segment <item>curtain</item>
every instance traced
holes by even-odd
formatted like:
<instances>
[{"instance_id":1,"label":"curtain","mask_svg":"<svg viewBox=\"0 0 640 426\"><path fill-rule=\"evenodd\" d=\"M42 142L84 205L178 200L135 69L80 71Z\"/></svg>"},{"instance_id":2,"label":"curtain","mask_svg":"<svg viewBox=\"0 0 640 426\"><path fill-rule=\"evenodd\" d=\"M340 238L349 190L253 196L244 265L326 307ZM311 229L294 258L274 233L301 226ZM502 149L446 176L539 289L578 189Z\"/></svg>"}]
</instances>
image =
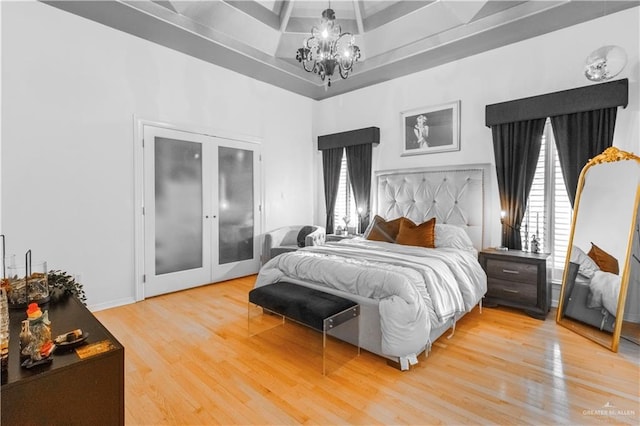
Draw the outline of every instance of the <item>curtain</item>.
<instances>
[{"instance_id":1,"label":"curtain","mask_svg":"<svg viewBox=\"0 0 640 426\"><path fill-rule=\"evenodd\" d=\"M367 228L370 218L370 202L371 180L372 158L372 144L368 143L365 144L346 146L347 165L355 200L355 205L358 210L359 220L359 226L358 233L362 233Z\"/></svg>"},{"instance_id":2,"label":"curtain","mask_svg":"<svg viewBox=\"0 0 640 426\"><path fill-rule=\"evenodd\" d=\"M573 208L579 176L582 169L590 159L599 154L612 145L617 111L617 107L608 108L551 117L551 120L564 182Z\"/></svg>"},{"instance_id":3,"label":"curtain","mask_svg":"<svg viewBox=\"0 0 640 426\"><path fill-rule=\"evenodd\" d=\"M343 147L327 149L322 150L323 162L323 172L325 199L326 211L326 234L334 234L334 212L339 182L340 172L343 153Z\"/></svg>"},{"instance_id":4,"label":"curtain","mask_svg":"<svg viewBox=\"0 0 640 426\"><path fill-rule=\"evenodd\" d=\"M522 249L520 227L526 208L526 201L531 188L540 151L542 136L546 119L539 119L501 124L492 126L492 131L497 177L501 208L506 214L502 221L502 246L512 249Z\"/></svg>"}]
</instances>

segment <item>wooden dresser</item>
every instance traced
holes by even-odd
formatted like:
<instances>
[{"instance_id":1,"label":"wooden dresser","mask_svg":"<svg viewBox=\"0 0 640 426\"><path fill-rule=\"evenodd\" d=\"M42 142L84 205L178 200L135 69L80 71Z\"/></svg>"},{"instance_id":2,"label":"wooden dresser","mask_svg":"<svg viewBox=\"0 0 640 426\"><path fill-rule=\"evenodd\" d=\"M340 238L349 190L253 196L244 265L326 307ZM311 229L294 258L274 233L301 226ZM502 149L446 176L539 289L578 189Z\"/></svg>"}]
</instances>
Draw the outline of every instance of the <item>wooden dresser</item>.
<instances>
[{"instance_id":1,"label":"wooden dresser","mask_svg":"<svg viewBox=\"0 0 640 426\"><path fill-rule=\"evenodd\" d=\"M479 261L487 276L487 292L483 305L488 306L495 306L500 305L523 309L528 315L541 320L545 319L551 307L551 282L549 262L549 253L532 253L515 250L509 250L505 251L489 248L481 251L479 255Z\"/></svg>"},{"instance_id":2,"label":"wooden dresser","mask_svg":"<svg viewBox=\"0 0 640 426\"><path fill-rule=\"evenodd\" d=\"M69 297L62 301L41 306L49 312L53 337L80 327L88 335L86 346L99 342L110 342L110 350L81 359L74 349L56 351L51 364L25 369L20 367L19 342L20 322L27 317L24 310L11 310L10 315L9 365L7 374L2 376L1 395L1 425L124 425L124 348L76 297Z\"/></svg>"}]
</instances>

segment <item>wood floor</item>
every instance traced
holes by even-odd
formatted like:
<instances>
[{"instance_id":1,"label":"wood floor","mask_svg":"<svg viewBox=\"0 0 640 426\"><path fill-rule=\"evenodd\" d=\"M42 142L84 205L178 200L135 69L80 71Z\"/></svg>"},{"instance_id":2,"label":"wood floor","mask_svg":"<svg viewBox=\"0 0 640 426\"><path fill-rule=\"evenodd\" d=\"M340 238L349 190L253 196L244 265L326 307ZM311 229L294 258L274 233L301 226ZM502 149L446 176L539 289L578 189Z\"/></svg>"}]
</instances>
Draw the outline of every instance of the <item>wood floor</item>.
<instances>
[{"instance_id":1,"label":"wood floor","mask_svg":"<svg viewBox=\"0 0 640 426\"><path fill-rule=\"evenodd\" d=\"M625 354L615 354L555 324L552 313L544 323L516 311L501 308L475 310L459 321L454 337L437 341L427 359L421 354L419 364L405 373L389 367L383 359L364 351L323 378L321 371L320 334L297 324L289 324L252 337L247 335L247 295L256 277L248 277L149 299L143 302L98 312L96 316L125 345L126 425L291 424L533 424L640 424L640 371L636 359L638 347L622 345Z\"/></svg>"}]
</instances>

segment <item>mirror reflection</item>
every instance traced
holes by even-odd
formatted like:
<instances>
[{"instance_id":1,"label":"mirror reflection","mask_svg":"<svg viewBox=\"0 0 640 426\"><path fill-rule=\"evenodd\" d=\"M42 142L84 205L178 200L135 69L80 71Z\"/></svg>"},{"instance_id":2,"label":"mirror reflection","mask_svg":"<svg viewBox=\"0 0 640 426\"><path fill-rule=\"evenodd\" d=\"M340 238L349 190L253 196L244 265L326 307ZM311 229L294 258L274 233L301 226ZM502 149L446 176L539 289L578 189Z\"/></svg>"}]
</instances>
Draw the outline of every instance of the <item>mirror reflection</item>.
<instances>
[{"instance_id":1,"label":"mirror reflection","mask_svg":"<svg viewBox=\"0 0 640 426\"><path fill-rule=\"evenodd\" d=\"M633 239L630 262L630 274L624 310L624 320L622 326L621 337L634 343L640 346L640 208L637 208L635 227L632 239Z\"/></svg>"},{"instance_id":2,"label":"mirror reflection","mask_svg":"<svg viewBox=\"0 0 640 426\"><path fill-rule=\"evenodd\" d=\"M617 352L623 322L640 321L632 315L625 315L625 300L628 293L637 295L639 283L636 274L630 283L631 269L632 245L638 212L638 205L640 174L640 157L611 147L588 163L583 169L577 187L575 207L557 318L557 322Z\"/></svg>"}]
</instances>

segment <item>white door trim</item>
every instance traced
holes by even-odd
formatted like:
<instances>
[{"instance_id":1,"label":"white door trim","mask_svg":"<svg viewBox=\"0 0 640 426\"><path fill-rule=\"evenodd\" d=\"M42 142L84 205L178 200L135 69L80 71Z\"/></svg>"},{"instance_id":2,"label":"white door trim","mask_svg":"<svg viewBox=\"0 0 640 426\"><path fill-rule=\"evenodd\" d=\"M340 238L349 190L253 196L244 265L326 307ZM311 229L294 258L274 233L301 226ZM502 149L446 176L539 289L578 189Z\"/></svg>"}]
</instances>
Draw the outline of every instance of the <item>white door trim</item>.
<instances>
[{"instance_id":1,"label":"white door trim","mask_svg":"<svg viewBox=\"0 0 640 426\"><path fill-rule=\"evenodd\" d=\"M176 124L138 117L134 113L133 118L133 139L134 147L133 151L134 173L134 278L135 301L145 300L144 279L144 172L144 127L149 126L180 131L256 144L262 145L262 138L219 129L215 129L193 124ZM260 229L264 229L264 186L262 182L258 196L260 207ZM261 181L264 171L261 166Z\"/></svg>"}]
</instances>

